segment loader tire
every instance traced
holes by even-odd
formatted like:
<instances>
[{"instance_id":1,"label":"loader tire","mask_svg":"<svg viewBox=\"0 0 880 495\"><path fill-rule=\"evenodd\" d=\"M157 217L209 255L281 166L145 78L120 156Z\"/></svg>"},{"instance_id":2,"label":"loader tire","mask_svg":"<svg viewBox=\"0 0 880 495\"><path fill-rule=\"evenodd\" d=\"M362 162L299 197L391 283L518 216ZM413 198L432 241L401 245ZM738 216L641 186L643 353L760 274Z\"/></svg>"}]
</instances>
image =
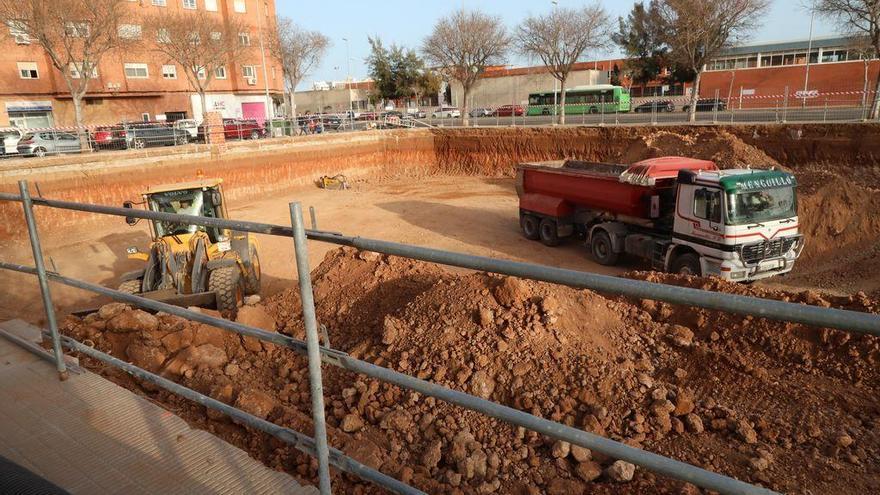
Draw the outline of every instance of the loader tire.
<instances>
[{"instance_id":1,"label":"loader tire","mask_svg":"<svg viewBox=\"0 0 880 495\"><path fill-rule=\"evenodd\" d=\"M252 244L249 248L250 253L249 256L251 261L247 268L247 272L244 281L244 291L246 295L252 295L259 294L261 290L261 267L258 254Z\"/></svg>"},{"instance_id":2,"label":"loader tire","mask_svg":"<svg viewBox=\"0 0 880 495\"><path fill-rule=\"evenodd\" d=\"M226 266L214 270L209 273L208 290L215 293L216 299L217 309L223 317L232 320L236 318L239 305L242 303L244 293L240 272L237 266Z\"/></svg>"},{"instance_id":3,"label":"loader tire","mask_svg":"<svg viewBox=\"0 0 880 495\"><path fill-rule=\"evenodd\" d=\"M119 285L117 290L124 293L134 295L142 293L142 280L140 279L126 281Z\"/></svg>"}]
</instances>

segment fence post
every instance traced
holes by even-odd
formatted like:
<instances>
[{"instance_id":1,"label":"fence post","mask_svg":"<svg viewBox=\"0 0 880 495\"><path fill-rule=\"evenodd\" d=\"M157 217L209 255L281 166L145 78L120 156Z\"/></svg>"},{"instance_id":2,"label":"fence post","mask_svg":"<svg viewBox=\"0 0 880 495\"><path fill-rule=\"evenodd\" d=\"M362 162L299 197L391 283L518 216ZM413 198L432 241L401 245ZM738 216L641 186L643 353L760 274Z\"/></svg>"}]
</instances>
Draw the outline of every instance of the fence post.
<instances>
[{"instance_id":1,"label":"fence post","mask_svg":"<svg viewBox=\"0 0 880 495\"><path fill-rule=\"evenodd\" d=\"M309 208L311 223L311 227L313 230L317 230L316 210L314 206L310 206Z\"/></svg>"},{"instance_id":2,"label":"fence post","mask_svg":"<svg viewBox=\"0 0 880 495\"><path fill-rule=\"evenodd\" d=\"M319 487L322 495L331 495L331 488L329 468L329 450L327 441L321 368L321 359L319 347L318 328L310 275L305 227L300 203L294 202L289 205L294 242L295 254L307 344L308 366L313 419L314 423L314 435L319 474Z\"/></svg>"},{"instance_id":3,"label":"fence post","mask_svg":"<svg viewBox=\"0 0 880 495\"><path fill-rule=\"evenodd\" d=\"M789 88L787 85L785 88L785 92L783 104L782 123L786 123L787 119L788 102L789 96Z\"/></svg>"},{"instance_id":4,"label":"fence post","mask_svg":"<svg viewBox=\"0 0 880 495\"><path fill-rule=\"evenodd\" d=\"M55 312L53 304L44 262L41 245L33 212L33 205L29 193L28 182L23 180L18 182L31 246L47 321L51 335L53 351L56 362L56 367L61 381L67 380L68 376L59 334Z\"/></svg>"}]
</instances>

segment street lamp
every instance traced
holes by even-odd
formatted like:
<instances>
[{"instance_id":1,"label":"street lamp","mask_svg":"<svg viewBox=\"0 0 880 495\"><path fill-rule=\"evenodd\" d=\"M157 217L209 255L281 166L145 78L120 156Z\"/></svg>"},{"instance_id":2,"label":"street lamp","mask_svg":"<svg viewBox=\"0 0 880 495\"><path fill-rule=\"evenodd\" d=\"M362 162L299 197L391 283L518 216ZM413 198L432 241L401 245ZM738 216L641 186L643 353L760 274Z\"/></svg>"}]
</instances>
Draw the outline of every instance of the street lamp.
<instances>
[{"instance_id":1,"label":"street lamp","mask_svg":"<svg viewBox=\"0 0 880 495\"><path fill-rule=\"evenodd\" d=\"M806 60L804 90L802 104L805 108L806 104L808 87L810 63L812 52L813 30L815 11L815 6L811 4L811 15L809 33L808 47ZM818 53L817 55L817 63L818 61Z\"/></svg>"},{"instance_id":2,"label":"street lamp","mask_svg":"<svg viewBox=\"0 0 880 495\"><path fill-rule=\"evenodd\" d=\"M347 86L349 101L349 118L353 120L354 118L353 105L351 87L351 66L350 47L348 38L342 38L346 45L347 73Z\"/></svg>"}]
</instances>

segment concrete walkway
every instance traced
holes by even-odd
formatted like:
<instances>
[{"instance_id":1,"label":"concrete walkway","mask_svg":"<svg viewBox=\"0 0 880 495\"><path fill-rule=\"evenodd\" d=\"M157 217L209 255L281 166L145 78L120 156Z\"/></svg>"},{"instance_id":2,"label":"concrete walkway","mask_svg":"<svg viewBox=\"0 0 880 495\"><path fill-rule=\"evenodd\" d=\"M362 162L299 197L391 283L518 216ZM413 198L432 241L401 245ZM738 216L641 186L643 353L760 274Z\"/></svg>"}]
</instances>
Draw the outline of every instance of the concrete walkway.
<instances>
[{"instance_id":1,"label":"concrete walkway","mask_svg":"<svg viewBox=\"0 0 880 495\"><path fill-rule=\"evenodd\" d=\"M71 374L69 381L60 382L52 364L0 337L0 455L26 468L74 494L241 494L318 494L314 487L302 487L287 474L274 471L248 456L245 452L204 431L192 429L181 418L93 373Z\"/></svg>"}]
</instances>

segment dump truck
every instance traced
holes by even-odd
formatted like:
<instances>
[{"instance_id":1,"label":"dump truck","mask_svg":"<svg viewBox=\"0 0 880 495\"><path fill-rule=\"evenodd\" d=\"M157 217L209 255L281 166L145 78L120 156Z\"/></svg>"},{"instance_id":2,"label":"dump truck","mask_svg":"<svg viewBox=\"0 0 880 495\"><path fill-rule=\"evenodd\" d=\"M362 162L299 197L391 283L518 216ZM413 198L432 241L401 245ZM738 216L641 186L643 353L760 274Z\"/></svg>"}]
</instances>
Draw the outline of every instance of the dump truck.
<instances>
[{"instance_id":1,"label":"dump truck","mask_svg":"<svg viewBox=\"0 0 880 495\"><path fill-rule=\"evenodd\" d=\"M701 276L717 276L731 281L748 282L790 272L804 245L804 238L798 231L796 180L793 175L780 170L734 169L720 170L713 162L683 157L670 156L650 159L627 165L573 161L524 164L518 166L516 187L519 198L520 226L525 237L554 247L567 237L582 238L595 261L604 265L615 265L624 253L648 260L654 270Z\"/></svg>"},{"instance_id":2,"label":"dump truck","mask_svg":"<svg viewBox=\"0 0 880 495\"><path fill-rule=\"evenodd\" d=\"M234 319L245 295L259 294L261 285L261 269L256 238L246 233L169 221L150 221L152 241L146 253L134 246L127 248L127 258L144 262L144 267L123 275L118 290L182 306L215 306L225 317ZM127 201L122 205L127 209L140 205L150 211L228 219L228 215L220 179L200 179L193 181L152 187L142 194L142 202ZM140 219L133 217L126 217L128 225L136 225Z\"/></svg>"}]
</instances>

